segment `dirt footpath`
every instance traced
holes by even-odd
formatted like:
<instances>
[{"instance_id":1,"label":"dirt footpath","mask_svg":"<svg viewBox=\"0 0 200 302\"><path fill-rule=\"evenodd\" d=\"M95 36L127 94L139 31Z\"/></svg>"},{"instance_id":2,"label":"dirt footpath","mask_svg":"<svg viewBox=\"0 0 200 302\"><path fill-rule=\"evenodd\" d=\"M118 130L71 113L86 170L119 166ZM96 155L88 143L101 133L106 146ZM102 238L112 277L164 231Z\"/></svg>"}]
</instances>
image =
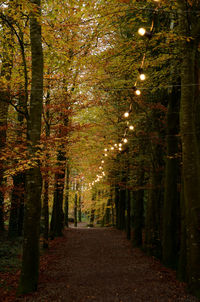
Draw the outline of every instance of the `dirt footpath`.
<instances>
[{"instance_id":1,"label":"dirt footpath","mask_svg":"<svg viewBox=\"0 0 200 302\"><path fill-rule=\"evenodd\" d=\"M147 256L138 249L133 249L129 241L127 241L123 232L110 228L71 228L65 231L65 237L57 241L57 244L52 247L42 261L46 260L46 264L45 269L41 270L38 292L16 301L36 301L49 302L53 301L74 302L182 302L196 302L199 300L187 294L182 283L176 281L174 272L165 268L155 259Z\"/></svg>"}]
</instances>

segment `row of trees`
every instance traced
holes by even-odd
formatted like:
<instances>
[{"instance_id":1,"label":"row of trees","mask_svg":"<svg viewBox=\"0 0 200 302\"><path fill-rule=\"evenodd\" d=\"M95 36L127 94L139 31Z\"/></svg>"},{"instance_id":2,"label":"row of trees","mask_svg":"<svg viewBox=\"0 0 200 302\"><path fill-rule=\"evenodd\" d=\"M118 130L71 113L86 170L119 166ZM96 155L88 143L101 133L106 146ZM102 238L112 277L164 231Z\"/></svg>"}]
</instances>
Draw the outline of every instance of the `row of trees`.
<instances>
[{"instance_id":1,"label":"row of trees","mask_svg":"<svg viewBox=\"0 0 200 302\"><path fill-rule=\"evenodd\" d=\"M79 108L93 105L93 101L87 101L84 89L80 90L86 57L92 50L96 34L95 29L97 25L91 26L90 19L94 4L92 0L90 3L75 1L68 3L61 1L44 1L42 5L40 1L25 1L2 1L1 6L0 18L1 54L1 72L0 129L1 133L0 164L0 225L1 235L8 228L8 236L13 239L23 234L23 252L21 277L18 292L24 293L33 291L37 289L38 279L40 246L39 241L41 230L43 234L43 246L48 248L48 238L62 235L64 224L68 225L68 206L70 182L74 180L73 172L70 180L70 147L77 139L70 137L73 132L89 126L86 122L81 126L79 121L71 121L71 117ZM78 179L82 177L81 173L75 177ZM71 162L71 169L76 165ZM65 216L63 210L65 202ZM76 170L80 170L78 164ZM42 213L42 223L40 223ZM49 217L51 219L49 227Z\"/></svg>"},{"instance_id":2,"label":"row of trees","mask_svg":"<svg viewBox=\"0 0 200 302\"><path fill-rule=\"evenodd\" d=\"M192 292L199 297L199 253L199 124L199 19L200 1L122 1L54 1L46 0L41 4L39 0L22 1L2 1L0 14L1 52L0 151L1 158L0 167L0 222L1 232L5 229L6 204L9 209L9 235L15 236L23 233L24 241L21 279L19 289L20 293L36 290L38 281L40 222L42 203L42 223L44 231L44 246L48 246L48 238L62 235L64 224L68 225L68 209L70 182L75 182L75 178L91 183L98 173L104 148L120 142L128 123L122 116L131 103L132 110L129 121L135 128L134 132L127 132L128 144L124 144L122 152L109 153L108 159L104 158L104 169L107 179L85 194L85 211L91 213L91 225L95 217L104 225L115 223L118 229L126 229L128 239L132 239L134 245L142 247L149 253L161 258L164 263L177 269L181 278L187 281ZM146 56L144 68L147 73L147 79L144 85L140 83L142 95L136 99L133 88L144 52ZM137 29L143 25L150 28L154 18L154 31L151 39L137 35ZM10 201L6 202L6 191L11 191ZM24 204L25 208L24 226L22 222ZM49 213L51 213L51 225L49 234Z\"/></svg>"},{"instance_id":3,"label":"row of trees","mask_svg":"<svg viewBox=\"0 0 200 302\"><path fill-rule=\"evenodd\" d=\"M175 0L172 7L172 14L168 12L169 5L162 3L157 10L152 9L151 5L143 7L144 11L142 20L150 29L152 17L154 19L155 25L152 38L148 36L146 43L135 38L133 43L133 35L141 25L141 16L136 16L130 2L126 14L119 19L119 26L116 32L115 45L112 50L114 55L107 63L105 69L110 81L104 81L104 90L118 117L119 122L115 133L107 146L112 146L115 141L120 141L124 133L123 122L121 118L127 107L127 103L131 103L133 108L129 122L135 126L134 135L128 135L129 145L124 144L123 151L107 163L108 180L111 184L111 194L115 210L115 216L117 228L126 230L128 239L132 240L134 246L141 247L150 254L160 258L166 265L177 269L179 278L188 282L190 291L200 297L199 286L200 256L199 225L199 208L200 202L199 187L199 160L200 156L198 144L199 138L199 17L200 1L188 1L184 3ZM146 56L145 70L150 74L140 98L134 96L134 91L130 86L134 84L135 71L129 68L135 66L136 71L140 66L138 60L146 50ZM112 78L120 61L121 68L116 77ZM129 47L137 40L137 48ZM144 49L141 43L148 46L147 50ZM140 3L137 8L142 8ZM110 48L105 54L109 54Z\"/></svg>"}]
</instances>

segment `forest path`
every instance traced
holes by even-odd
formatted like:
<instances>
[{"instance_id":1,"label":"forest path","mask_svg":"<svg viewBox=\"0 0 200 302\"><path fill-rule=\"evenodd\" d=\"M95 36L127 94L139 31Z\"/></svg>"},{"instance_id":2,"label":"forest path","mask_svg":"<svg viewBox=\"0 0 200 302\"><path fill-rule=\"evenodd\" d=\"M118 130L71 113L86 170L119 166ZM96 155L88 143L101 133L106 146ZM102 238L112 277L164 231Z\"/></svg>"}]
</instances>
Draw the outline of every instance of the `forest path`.
<instances>
[{"instance_id":1,"label":"forest path","mask_svg":"<svg viewBox=\"0 0 200 302\"><path fill-rule=\"evenodd\" d=\"M141 250L132 248L130 242L127 241L123 232L110 228L70 228L65 231L65 237L59 239L43 257L41 262L46 261L45 269L41 269L38 292L16 301L37 301L48 302L52 301L73 302L165 302L194 302L199 301L195 298L186 294L183 284L176 281L174 272L163 267L158 261L151 257L146 256Z\"/></svg>"}]
</instances>

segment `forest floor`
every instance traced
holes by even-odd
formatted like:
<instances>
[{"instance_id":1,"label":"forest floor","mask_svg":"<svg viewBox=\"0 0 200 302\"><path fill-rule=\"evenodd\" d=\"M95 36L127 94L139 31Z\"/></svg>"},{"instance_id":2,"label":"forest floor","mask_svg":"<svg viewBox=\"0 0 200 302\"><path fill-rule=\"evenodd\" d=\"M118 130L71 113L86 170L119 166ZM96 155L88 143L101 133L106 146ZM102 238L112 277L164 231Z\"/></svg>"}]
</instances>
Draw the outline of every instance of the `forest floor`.
<instances>
[{"instance_id":1,"label":"forest floor","mask_svg":"<svg viewBox=\"0 0 200 302\"><path fill-rule=\"evenodd\" d=\"M40 280L37 292L26 296L22 298L17 298L7 292L2 301L0 295L0 301L6 302L15 301L23 302L28 301L49 302L53 301L62 302L182 302L195 302L200 301L194 297L187 294L184 284L177 281L174 272L162 266L155 258L147 256L140 250L131 247L131 243L127 241L124 233L112 228L86 228L83 224L76 229L72 228L66 229L64 233L64 237L56 239L51 242L51 247L46 253L41 256ZM14 283L15 285L19 274L17 272ZM15 286L12 282L12 287L11 293Z\"/></svg>"}]
</instances>

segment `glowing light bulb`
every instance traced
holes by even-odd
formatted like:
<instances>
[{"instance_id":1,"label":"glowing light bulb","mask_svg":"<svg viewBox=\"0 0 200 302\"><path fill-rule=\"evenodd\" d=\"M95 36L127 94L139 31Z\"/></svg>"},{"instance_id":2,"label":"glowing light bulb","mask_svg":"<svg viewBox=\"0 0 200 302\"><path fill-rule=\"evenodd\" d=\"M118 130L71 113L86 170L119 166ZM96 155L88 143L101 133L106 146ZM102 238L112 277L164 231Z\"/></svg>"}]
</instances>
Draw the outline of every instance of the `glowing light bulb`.
<instances>
[{"instance_id":1,"label":"glowing light bulb","mask_svg":"<svg viewBox=\"0 0 200 302\"><path fill-rule=\"evenodd\" d=\"M105 176L105 172L103 170L102 174Z\"/></svg>"},{"instance_id":2,"label":"glowing light bulb","mask_svg":"<svg viewBox=\"0 0 200 302\"><path fill-rule=\"evenodd\" d=\"M138 89L134 92L137 93L135 94L139 96L141 93L142 92Z\"/></svg>"},{"instance_id":3,"label":"glowing light bulb","mask_svg":"<svg viewBox=\"0 0 200 302\"><path fill-rule=\"evenodd\" d=\"M140 74L140 80L144 81L146 78L145 74L141 73L143 74Z\"/></svg>"},{"instance_id":4,"label":"glowing light bulb","mask_svg":"<svg viewBox=\"0 0 200 302\"><path fill-rule=\"evenodd\" d=\"M105 147L104 151L107 152L108 151Z\"/></svg>"},{"instance_id":5,"label":"glowing light bulb","mask_svg":"<svg viewBox=\"0 0 200 302\"><path fill-rule=\"evenodd\" d=\"M106 158L108 156L106 152L104 155Z\"/></svg>"},{"instance_id":6,"label":"glowing light bulb","mask_svg":"<svg viewBox=\"0 0 200 302\"><path fill-rule=\"evenodd\" d=\"M138 33L140 34L138 35L144 36L146 32L147 31L143 28L139 28Z\"/></svg>"},{"instance_id":7,"label":"glowing light bulb","mask_svg":"<svg viewBox=\"0 0 200 302\"><path fill-rule=\"evenodd\" d=\"M100 169L102 169L101 165L99 168Z\"/></svg>"},{"instance_id":8,"label":"glowing light bulb","mask_svg":"<svg viewBox=\"0 0 200 302\"><path fill-rule=\"evenodd\" d=\"M114 147L111 147L111 150L114 150Z\"/></svg>"},{"instance_id":9,"label":"glowing light bulb","mask_svg":"<svg viewBox=\"0 0 200 302\"><path fill-rule=\"evenodd\" d=\"M129 112L125 112L124 115L124 117L127 117L125 118L129 117Z\"/></svg>"},{"instance_id":10,"label":"glowing light bulb","mask_svg":"<svg viewBox=\"0 0 200 302\"><path fill-rule=\"evenodd\" d=\"M125 144L126 142L127 144L128 140L126 138L123 140Z\"/></svg>"},{"instance_id":11,"label":"glowing light bulb","mask_svg":"<svg viewBox=\"0 0 200 302\"><path fill-rule=\"evenodd\" d=\"M104 161L104 160L102 160L101 162L103 165Z\"/></svg>"},{"instance_id":12,"label":"glowing light bulb","mask_svg":"<svg viewBox=\"0 0 200 302\"><path fill-rule=\"evenodd\" d=\"M121 145L123 144L119 143L119 147L123 146Z\"/></svg>"},{"instance_id":13,"label":"glowing light bulb","mask_svg":"<svg viewBox=\"0 0 200 302\"><path fill-rule=\"evenodd\" d=\"M116 147L117 147L117 144L113 145Z\"/></svg>"},{"instance_id":14,"label":"glowing light bulb","mask_svg":"<svg viewBox=\"0 0 200 302\"><path fill-rule=\"evenodd\" d=\"M119 151L122 151L122 149L123 148L119 147Z\"/></svg>"},{"instance_id":15,"label":"glowing light bulb","mask_svg":"<svg viewBox=\"0 0 200 302\"><path fill-rule=\"evenodd\" d=\"M134 126L132 125L130 125L129 128L129 130L134 130Z\"/></svg>"}]
</instances>

